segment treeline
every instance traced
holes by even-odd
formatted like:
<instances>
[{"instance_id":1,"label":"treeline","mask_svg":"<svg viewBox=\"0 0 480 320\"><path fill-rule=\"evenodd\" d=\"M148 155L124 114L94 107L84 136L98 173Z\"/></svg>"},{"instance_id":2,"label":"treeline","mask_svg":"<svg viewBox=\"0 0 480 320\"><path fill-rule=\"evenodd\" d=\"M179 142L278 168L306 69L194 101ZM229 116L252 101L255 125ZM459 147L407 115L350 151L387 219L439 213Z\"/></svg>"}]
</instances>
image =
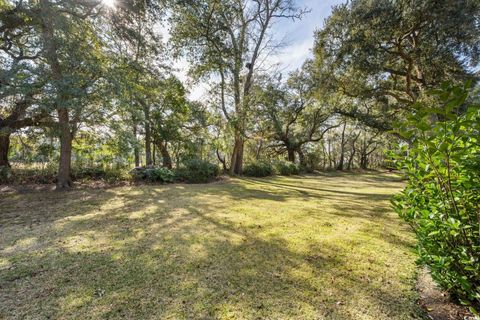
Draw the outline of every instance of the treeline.
<instances>
[{"instance_id":1,"label":"treeline","mask_svg":"<svg viewBox=\"0 0 480 320\"><path fill-rule=\"evenodd\" d=\"M392 166L383 152L407 140L392 132L396 124L414 111L417 103L435 99L427 92L446 81L458 83L476 79L475 66L478 62L478 3L471 1L419 1L354 1L335 7L332 14L315 34L314 59L305 62L301 69L284 76L265 60L280 47L272 30L275 23L294 23L310 11L291 0L240 1L236 0L176 1L130 1L102 2L82 0L50 1L20 1L0 0L1 65L0 88L0 167L6 173L11 163L32 164L55 171L58 189L69 188L72 182L72 168L93 167L128 168L143 166L181 167L186 160L199 159L211 162L231 174L243 174L244 165L285 159L303 170L374 168ZM175 75L174 63L178 58L188 61L188 74L194 82L208 83L209 91L201 102L188 100L190 83L182 82Z\"/></svg>"}]
</instances>

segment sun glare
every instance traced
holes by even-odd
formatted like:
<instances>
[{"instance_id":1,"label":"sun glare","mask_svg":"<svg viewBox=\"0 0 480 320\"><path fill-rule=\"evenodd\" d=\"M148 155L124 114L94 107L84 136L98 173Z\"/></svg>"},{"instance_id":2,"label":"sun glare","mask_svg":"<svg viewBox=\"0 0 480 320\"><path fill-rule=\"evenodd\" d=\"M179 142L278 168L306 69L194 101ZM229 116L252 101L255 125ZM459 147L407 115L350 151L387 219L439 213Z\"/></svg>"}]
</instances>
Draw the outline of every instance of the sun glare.
<instances>
[{"instance_id":1,"label":"sun glare","mask_svg":"<svg viewBox=\"0 0 480 320\"><path fill-rule=\"evenodd\" d=\"M102 0L103 5L110 8L114 8L116 5L116 0Z\"/></svg>"}]
</instances>

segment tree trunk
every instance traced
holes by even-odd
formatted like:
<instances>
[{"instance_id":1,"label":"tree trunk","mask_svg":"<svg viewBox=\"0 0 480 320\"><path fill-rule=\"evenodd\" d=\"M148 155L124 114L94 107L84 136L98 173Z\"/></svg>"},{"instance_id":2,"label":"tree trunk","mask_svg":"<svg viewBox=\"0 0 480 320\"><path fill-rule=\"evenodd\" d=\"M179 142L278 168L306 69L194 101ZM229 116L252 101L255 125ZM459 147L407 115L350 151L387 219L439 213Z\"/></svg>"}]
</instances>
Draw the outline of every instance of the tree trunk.
<instances>
[{"instance_id":1,"label":"tree trunk","mask_svg":"<svg viewBox=\"0 0 480 320\"><path fill-rule=\"evenodd\" d=\"M361 130L354 138L351 143L351 146L352 150L348 161L347 170L351 170L352 166L355 156L356 152L356 148L355 146L356 142L358 139L361 133Z\"/></svg>"},{"instance_id":2,"label":"tree trunk","mask_svg":"<svg viewBox=\"0 0 480 320\"><path fill-rule=\"evenodd\" d=\"M344 162L345 144L345 138L346 120L344 123L342 132L341 136L341 140L340 157L339 162L337 166L337 170L343 170L344 168Z\"/></svg>"},{"instance_id":3,"label":"tree trunk","mask_svg":"<svg viewBox=\"0 0 480 320\"><path fill-rule=\"evenodd\" d=\"M341 171L342 170L344 169L344 153L342 149L340 152L340 158L336 169Z\"/></svg>"},{"instance_id":4,"label":"tree trunk","mask_svg":"<svg viewBox=\"0 0 480 320\"><path fill-rule=\"evenodd\" d=\"M9 158L8 160L8 155L10 144L10 133L4 132L0 132L0 167L10 167Z\"/></svg>"},{"instance_id":5,"label":"tree trunk","mask_svg":"<svg viewBox=\"0 0 480 320\"><path fill-rule=\"evenodd\" d=\"M353 148L349 158L347 166L347 170L351 170L352 165L353 161L356 151L354 145Z\"/></svg>"},{"instance_id":6,"label":"tree trunk","mask_svg":"<svg viewBox=\"0 0 480 320\"><path fill-rule=\"evenodd\" d=\"M145 147L146 165L151 167L152 163L151 142L151 134L150 125L148 121L145 124Z\"/></svg>"},{"instance_id":7,"label":"tree trunk","mask_svg":"<svg viewBox=\"0 0 480 320\"><path fill-rule=\"evenodd\" d=\"M152 146L152 156L153 166L157 165L156 164L156 147L155 140Z\"/></svg>"},{"instance_id":8,"label":"tree trunk","mask_svg":"<svg viewBox=\"0 0 480 320\"><path fill-rule=\"evenodd\" d=\"M51 18L54 14L52 8L52 4L47 0L41 0L40 4L42 23L42 37L46 58L51 70L53 79L56 82L57 96L58 101L55 102L55 109L57 110L60 139L60 158L57 179L57 189L60 190L70 188L72 184L71 177L71 164L72 142L74 131L70 129L71 124L68 109L61 104L70 98L62 84L64 81L64 77L63 72L58 55L58 50L55 38L54 29Z\"/></svg>"},{"instance_id":9,"label":"tree trunk","mask_svg":"<svg viewBox=\"0 0 480 320\"><path fill-rule=\"evenodd\" d=\"M364 139L360 153L360 168L365 170L368 169L368 146L369 146L365 140Z\"/></svg>"},{"instance_id":10,"label":"tree trunk","mask_svg":"<svg viewBox=\"0 0 480 320\"><path fill-rule=\"evenodd\" d=\"M172 169L172 160L167 147L167 142L165 142L161 141L159 145L161 156L162 154L162 163L163 167L165 167L169 169Z\"/></svg>"},{"instance_id":11,"label":"tree trunk","mask_svg":"<svg viewBox=\"0 0 480 320\"><path fill-rule=\"evenodd\" d=\"M260 155L263 147L264 142L263 139L261 139L257 146L256 152L255 155L255 159L258 160L260 159Z\"/></svg>"},{"instance_id":12,"label":"tree trunk","mask_svg":"<svg viewBox=\"0 0 480 320\"><path fill-rule=\"evenodd\" d=\"M368 169L368 159L366 154L362 154L361 156L360 163L360 168L366 170Z\"/></svg>"},{"instance_id":13,"label":"tree trunk","mask_svg":"<svg viewBox=\"0 0 480 320\"><path fill-rule=\"evenodd\" d=\"M328 155L329 165L329 169L333 169L334 167L334 165L333 152L330 138L328 141Z\"/></svg>"},{"instance_id":14,"label":"tree trunk","mask_svg":"<svg viewBox=\"0 0 480 320\"><path fill-rule=\"evenodd\" d=\"M288 161L292 162L293 164L295 161L295 150L291 148L289 148L287 149L288 155Z\"/></svg>"},{"instance_id":15,"label":"tree trunk","mask_svg":"<svg viewBox=\"0 0 480 320\"><path fill-rule=\"evenodd\" d=\"M365 170L368 168L367 149L366 149L367 147L365 142L363 142L363 145L360 151L360 168Z\"/></svg>"},{"instance_id":16,"label":"tree trunk","mask_svg":"<svg viewBox=\"0 0 480 320\"><path fill-rule=\"evenodd\" d=\"M231 174L241 175L243 172L243 161L244 145L244 141L240 134L237 134L235 139L235 143L234 148L232 154L230 173Z\"/></svg>"},{"instance_id":17,"label":"tree trunk","mask_svg":"<svg viewBox=\"0 0 480 320\"><path fill-rule=\"evenodd\" d=\"M305 156L302 150L300 149L296 152L298 152L299 158L300 166L305 167L306 167Z\"/></svg>"},{"instance_id":18,"label":"tree trunk","mask_svg":"<svg viewBox=\"0 0 480 320\"><path fill-rule=\"evenodd\" d=\"M71 165L72 143L72 139L73 137L70 129L69 120L68 110L64 108L58 109L58 113L60 128L60 157L58 173L57 178L57 189L67 189L72 186L71 175Z\"/></svg>"},{"instance_id":19,"label":"tree trunk","mask_svg":"<svg viewBox=\"0 0 480 320\"><path fill-rule=\"evenodd\" d=\"M244 141L242 137L240 140L238 149L237 154L237 159L235 169L235 173L239 175L242 175L243 173L243 166L244 148Z\"/></svg>"},{"instance_id":20,"label":"tree trunk","mask_svg":"<svg viewBox=\"0 0 480 320\"><path fill-rule=\"evenodd\" d=\"M137 127L135 124L133 127L133 134L135 139L134 154L135 167L139 167L140 165L140 160L138 144L137 135Z\"/></svg>"},{"instance_id":21,"label":"tree trunk","mask_svg":"<svg viewBox=\"0 0 480 320\"><path fill-rule=\"evenodd\" d=\"M219 161L222 165L223 171L224 173L228 172L227 166L226 164L225 157L222 157L220 154L219 150L217 148L216 150L216 154Z\"/></svg>"}]
</instances>

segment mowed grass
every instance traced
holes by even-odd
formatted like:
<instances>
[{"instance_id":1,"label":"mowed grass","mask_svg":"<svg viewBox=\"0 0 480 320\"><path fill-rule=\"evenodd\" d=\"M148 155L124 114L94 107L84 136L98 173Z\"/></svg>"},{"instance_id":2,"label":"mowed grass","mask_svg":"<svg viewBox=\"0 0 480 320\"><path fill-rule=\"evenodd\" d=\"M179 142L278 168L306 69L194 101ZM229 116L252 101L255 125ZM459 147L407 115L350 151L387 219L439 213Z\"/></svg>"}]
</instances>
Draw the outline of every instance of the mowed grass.
<instances>
[{"instance_id":1,"label":"mowed grass","mask_svg":"<svg viewBox=\"0 0 480 320\"><path fill-rule=\"evenodd\" d=\"M77 190L65 193L53 192L4 193L0 198L0 319L343 319L410 319L420 317L416 304L414 240L409 230L390 209L389 198L403 187L397 176L382 174L334 174L329 175L259 179L231 179L217 183L198 185L135 186L106 189Z\"/></svg>"}]
</instances>

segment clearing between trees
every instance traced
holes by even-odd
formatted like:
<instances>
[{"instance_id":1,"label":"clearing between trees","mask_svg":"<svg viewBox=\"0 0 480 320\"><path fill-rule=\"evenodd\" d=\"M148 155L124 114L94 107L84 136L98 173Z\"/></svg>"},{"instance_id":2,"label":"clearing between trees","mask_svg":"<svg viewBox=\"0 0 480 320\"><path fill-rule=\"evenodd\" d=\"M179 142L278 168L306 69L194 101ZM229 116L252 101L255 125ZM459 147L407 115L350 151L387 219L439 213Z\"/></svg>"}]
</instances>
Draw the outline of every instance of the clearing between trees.
<instances>
[{"instance_id":1,"label":"clearing between trees","mask_svg":"<svg viewBox=\"0 0 480 320\"><path fill-rule=\"evenodd\" d=\"M402 189L404 183L394 174L344 174L336 173L307 176L275 177L263 179L234 178L215 183L194 185L183 184L122 187L103 189L79 189L69 192L33 191L24 193L12 192L0 194L0 249L0 319L90 319L113 318L144 319L407 319L421 318L416 302L414 238L409 229L391 209L389 201L392 194Z\"/></svg>"}]
</instances>

